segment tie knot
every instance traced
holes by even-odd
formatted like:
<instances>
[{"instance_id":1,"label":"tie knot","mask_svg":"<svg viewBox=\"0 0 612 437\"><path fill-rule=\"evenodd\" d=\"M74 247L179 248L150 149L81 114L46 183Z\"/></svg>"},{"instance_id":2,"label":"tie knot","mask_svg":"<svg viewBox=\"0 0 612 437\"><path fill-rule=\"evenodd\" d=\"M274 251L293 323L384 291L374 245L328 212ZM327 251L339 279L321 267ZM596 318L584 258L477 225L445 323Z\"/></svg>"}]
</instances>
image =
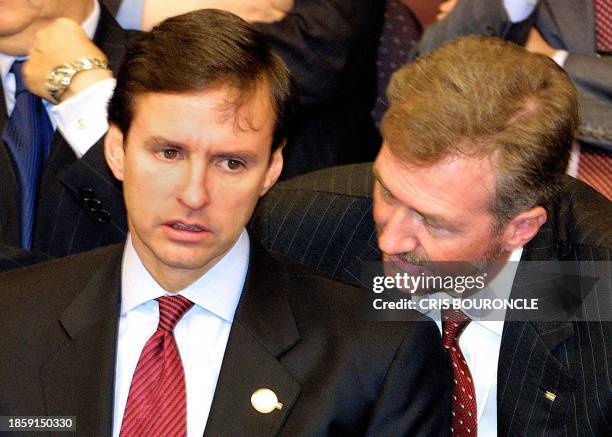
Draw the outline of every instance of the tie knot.
<instances>
[{"instance_id":1,"label":"tie knot","mask_svg":"<svg viewBox=\"0 0 612 437\"><path fill-rule=\"evenodd\" d=\"M442 311L442 327L443 333L442 338L443 346L448 349L457 341L462 332L471 320L461 311L454 309L447 309Z\"/></svg>"},{"instance_id":2,"label":"tie knot","mask_svg":"<svg viewBox=\"0 0 612 437\"><path fill-rule=\"evenodd\" d=\"M21 93L27 90L23 82L22 70L23 64L26 60L15 60L11 67L10 72L14 74L15 78L15 94L16 96Z\"/></svg>"},{"instance_id":3,"label":"tie knot","mask_svg":"<svg viewBox=\"0 0 612 437\"><path fill-rule=\"evenodd\" d=\"M188 310L193 306L193 302L180 295L174 295L172 296L164 296L156 299L159 303L159 320L158 329L168 333L172 333L177 323Z\"/></svg>"}]
</instances>

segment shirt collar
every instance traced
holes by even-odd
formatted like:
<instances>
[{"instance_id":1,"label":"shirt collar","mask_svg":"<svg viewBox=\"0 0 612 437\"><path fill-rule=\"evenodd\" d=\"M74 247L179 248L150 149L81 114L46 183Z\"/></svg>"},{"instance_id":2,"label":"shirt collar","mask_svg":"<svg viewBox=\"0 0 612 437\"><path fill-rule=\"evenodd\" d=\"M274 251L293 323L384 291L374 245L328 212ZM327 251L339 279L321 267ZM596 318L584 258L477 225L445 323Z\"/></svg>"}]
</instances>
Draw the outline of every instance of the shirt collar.
<instances>
[{"instance_id":1,"label":"shirt collar","mask_svg":"<svg viewBox=\"0 0 612 437\"><path fill-rule=\"evenodd\" d=\"M193 283L178 293L204 309L231 323L233 319L243 288L248 268L250 252L250 243L247 231L243 230L239 238L229 251L207 272ZM122 263L121 316L125 315L137 307L159 297L171 294L160 286L146 269L137 254L132 243L131 235L128 236L124 250Z\"/></svg>"},{"instance_id":2,"label":"shirt collar","mask_svg":"<svg viewBox=\"0 0 612 437\"><path fill-rule=\"evenodd\" d=\"M81 24L84 30L91 40L93 38L100 18L101 10L98 0L93 0L93 7L92 11L86 19ZM5 81L8 74L13 63L16 59L26 59L25 56L16 57L1 53L0 54L0 76L3 82ZM72 61L71 59L66 61Z\"/></svg>"},{"instance_id":3,"label":"shirt collar","mask_svg":"<svg viewBox=\"0 0 612 437\"><path fill-rule=\"evenodd\" d=\"M498 274L482 291L496 298L509 298L519 262L523 252L522 247L513 251L510 257ZM479 320L475 318L471 320L477 323L488 329L501 337L503 332L504 320ZM440 320L440 310L432 309L420 311L424 314L438 321ZM437 293L429 297L444 299L449 296L442 293ZM463 311L468 317L472 318L468 311ZM498 311L497 314L502 315Z\"/></svg>"}]
</instances>

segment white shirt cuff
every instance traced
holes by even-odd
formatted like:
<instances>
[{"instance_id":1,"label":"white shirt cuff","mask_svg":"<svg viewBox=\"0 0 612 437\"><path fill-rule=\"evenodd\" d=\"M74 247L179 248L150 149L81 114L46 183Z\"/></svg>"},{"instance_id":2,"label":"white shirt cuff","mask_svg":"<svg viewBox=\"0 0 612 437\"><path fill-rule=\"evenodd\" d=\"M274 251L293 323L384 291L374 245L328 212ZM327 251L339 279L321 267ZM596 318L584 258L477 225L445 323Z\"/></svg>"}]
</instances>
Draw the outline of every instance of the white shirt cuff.
<instances>
[{"instance_id":1,"label":"white shirt cuff","mask_svg":"<svg viewBox=\"0 0 612 437\"><path fill-rule=\"evenodd\" d=\"M503 0L503 3L511 22L516 23L523 21L529 17L533 12L537 6L538 0Z\"/></svg>"},{"instance_id":2,"label":"white shirt cuff","mask_svg":"<svg viewBox=\"0 0 612 437\"><path fill-rule=\"evenodd\" d=\"M107 113L107 104L113 93L117 79L109 78L95 83L76 95L51 108L51 115L62 135L71 147L78 158L82 157L106 132L108 128Z\"/></svg>"},{"instance_id":3,"label":"white shirt cuff","mask_svg":"<svg viewBox=\"0 0 612 437\"><path fill-rule=\"evenodd\" d=\"M569 55L569 52L565 50L556 50L554 56L553 54L552 58L560 67L564 67L564 65Z\"/></svg>"}]
</instances>

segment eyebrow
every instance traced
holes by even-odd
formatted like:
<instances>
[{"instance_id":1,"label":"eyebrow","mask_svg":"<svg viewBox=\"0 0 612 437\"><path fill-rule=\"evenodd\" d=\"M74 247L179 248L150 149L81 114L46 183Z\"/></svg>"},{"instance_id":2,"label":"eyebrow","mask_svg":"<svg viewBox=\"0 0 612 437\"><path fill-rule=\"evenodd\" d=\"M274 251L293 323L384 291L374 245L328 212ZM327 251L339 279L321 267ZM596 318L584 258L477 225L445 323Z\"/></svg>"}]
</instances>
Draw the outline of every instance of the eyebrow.
<instances>
[{"instance_id":1,"label":"eyebrow","mask_svg":"<svg viewBox=\"0 0 612 437\"><path fill-rule=\"evenodd\" d=\"M166 139L166 138L158 136L153 136L148 138L144 142L144 146L148 148L165 147L189 150L188 146L182 143ZM242 158L248 161L254 161L258 158L253 152L245 150L236 150L213 154L218 157L230 159L233 158Z\"/></svg>"},{"instance_id":2,"label":"eyebrow","mask_svg":"<svg viewBox=\"0 0 612 437\"><path fill-rule=\"evenodd\" d=\"M434 214L425 213L421 211L411 207L408 208L415 212L420 216L424 218L427 222L449 226L450 227L451 225L446 219L441 216ZM374 163L372 166L372 172L377 182L388 192L395 198L397 198L387 186L386 186L375 167Z\"/></svg>"},{"instance_id":3,"label":"eyebrow","mask_svg":"<svg viewBox=\"0 0 612 437\"><path fill-rule=\"evenodd\" d=\"M169 140L162 137L156 136L147 138L144 142L144 146L149 148L150 147L171 147L175 148L184 149L185 145L181 143Z\"/></svg>"}]
</instances>

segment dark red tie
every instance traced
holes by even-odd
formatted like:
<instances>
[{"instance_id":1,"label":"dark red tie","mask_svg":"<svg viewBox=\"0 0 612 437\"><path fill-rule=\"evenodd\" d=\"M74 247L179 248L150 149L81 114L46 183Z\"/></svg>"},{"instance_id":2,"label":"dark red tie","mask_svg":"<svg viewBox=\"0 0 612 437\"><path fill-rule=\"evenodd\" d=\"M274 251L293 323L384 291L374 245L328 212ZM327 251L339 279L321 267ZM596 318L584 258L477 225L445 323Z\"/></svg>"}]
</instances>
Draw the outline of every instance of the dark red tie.
<instances>
[{"instance_id":1,"label":"dark red tie","mask_svg":"<svg viewBox=\"0 0 612 437\"><path fill-rule=\"evenodd\" d=\"M600 52L612 52L612 0L594 0L595 23L596 37L596 49Z\"/></svg>"},{"instance_id":2,"label":"dark red tie","mask_svg":"<svg viewBox=\"0 0 612 437\"><path fill-rule=\"evenodd\" d=\"M577 178L583 181L591 186L612 201L612 153L611 153L582 144L580 147L578 166Z\"/></svg>"},{"instance_id":3,"label":"dark red tie","mask_svg":"<svg viewBox=\"0 0 612 437\"><path fill-rule=\"evenodd\" d=\"M475 437L477 434L477 408L475 390L474 385L470 371L458 343L459 337L470 321L463 313L457 310L442 310L442 327L443 331L442 340L444 348L448 350L452 363L454 379L452 409L452 418L451 429L453 437Z\"/></svg>"},{"instance_id":4,"label":"dark red tie","mask_svg":"<svg viewBox=\"0 0 612 437\"><path fill-rule=\"evenodd\" d=\"M143 436L186 436L187 425L186 412L186 396L184 370L173 331L180 318L193 306L192 302L180 295L159 297L159 323L156 331L145 344L132 379L120 433L120 437Z\"/></svg>"}]
</instances>

